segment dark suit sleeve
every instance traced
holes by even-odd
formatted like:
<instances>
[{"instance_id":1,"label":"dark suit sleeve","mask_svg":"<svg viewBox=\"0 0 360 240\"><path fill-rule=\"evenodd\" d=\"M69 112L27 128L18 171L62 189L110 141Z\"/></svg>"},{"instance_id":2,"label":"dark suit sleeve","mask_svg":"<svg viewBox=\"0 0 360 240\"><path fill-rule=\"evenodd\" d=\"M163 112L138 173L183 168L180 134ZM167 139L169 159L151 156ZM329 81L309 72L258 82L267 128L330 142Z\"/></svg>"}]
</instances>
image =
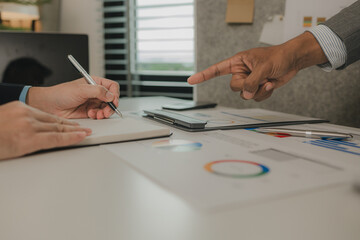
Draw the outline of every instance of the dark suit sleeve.
<instances>
[{"instance_id":1,"label":"dark suit sleeve","mask_svg":"<svg viewBox=\"0 0 360 240\"><path fill-rule=\"evenodd\" d=\"M347 59L345 64L340 69L345 67L360 59L360 0L359 0L354 3L348 7L344 9L323 24L328 27L339 36L339 37L344 43L346 47L347 55Z\"/></svg>"},{"instance_id":2,"label":"dark suit sleeve","mask_svg":"<svg viewBox=\"0 0 360 240\"><path fill-rule=\"evenodd\" d=\"M0 105L8 102L15 101L19 100L19 96L20 96L22 89L23 91L24 86L20 85L16 85L3 83L0 83Z\"/></svg>"}]
</instances>

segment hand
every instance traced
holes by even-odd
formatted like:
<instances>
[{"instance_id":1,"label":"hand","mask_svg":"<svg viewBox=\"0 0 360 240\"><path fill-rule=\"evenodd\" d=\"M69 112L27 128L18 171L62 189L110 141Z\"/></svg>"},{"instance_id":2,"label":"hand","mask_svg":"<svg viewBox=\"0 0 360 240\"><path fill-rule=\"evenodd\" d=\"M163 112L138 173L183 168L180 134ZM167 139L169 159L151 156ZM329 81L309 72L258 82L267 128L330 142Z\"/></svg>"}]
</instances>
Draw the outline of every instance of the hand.
<instances>
[{"instance_id":1,"label":"hand","mask_svg":"<svg viewBox=\"0 0 360 240\"><path fill-rule=\"evenodd\" d=\"M113 102L115 106L118 106L120 92L118 83L110 80L98 77L92 77L98 85L94 86L87 83L84 78L50 87L33 87L29 89L27 100L27 104L46 112L59 116L67 118L85 118L100 119L109 118L114 112L105 102Z\"/></svg>"},{"instance_id":2,"label":"hand","mask_svg":"<svg viewBox=\"0 0 360 240\"><path fill-rule=\"evenodd\" d=\"M35 151L57 147L61 147L77 143L83 140L86 136L91 134L91 130L87 128L82 128L76 123L41 111L17 101L0 106L0 159L6 159L21 156Z\"/></svg>"},{"instance_id":3,"label":"hand","mask_svg":"<svg viewBox=\"0 0 360 240\"><path fill-rule=\"evenodd\" d=\"M221 75L232 74L230 86L233 91L241 91L240 95L244 100L253 99L256 101L261 101L270 97L275 89L284 85L294 77L299 70L312 65L326 63L327 59L320 46L311 33L305 32L305 33L281 45L270 47L259 48L251 49L247 51L241 52L230 58L216 64L201 72L195 74L188 79L188 83L193 84L197 84Z\"/></svg>"}]
</instances>

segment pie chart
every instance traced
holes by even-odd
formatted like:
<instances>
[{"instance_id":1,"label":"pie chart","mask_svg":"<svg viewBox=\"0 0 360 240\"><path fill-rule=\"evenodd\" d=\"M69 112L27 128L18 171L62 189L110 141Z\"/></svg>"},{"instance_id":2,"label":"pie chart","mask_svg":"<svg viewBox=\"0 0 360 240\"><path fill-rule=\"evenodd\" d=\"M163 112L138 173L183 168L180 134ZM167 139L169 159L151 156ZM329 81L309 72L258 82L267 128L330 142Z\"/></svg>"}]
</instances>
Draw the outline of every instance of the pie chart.
<instances>
[{"instance_id":1,"label":"pie chart","mask_svg":"<svg viewBox=\"0 0 360 240\"><path fill-rule=\"evenodd\" d=\"M248 178L259 177L268 173L269 173L270 169L266 166L256 162L241 160L218 160L220 161L215 161L207 163L204 167L205 170L213 174L225 177L234 178Z\"/></svg>"},{"instance_id":2,"label":"pie chart","mask_svg":"<svg viewBox=\"0 0 360 240\"><path fill-rule=\"evenodd\" d=\"M174 152L187 152L196 151L201 149L202 145L201 143L187 140L175 139L171 139L169 140L163 140L155 142L152 145L152 147L164 150L166 150Z\"/></svg>"}]
</instances>

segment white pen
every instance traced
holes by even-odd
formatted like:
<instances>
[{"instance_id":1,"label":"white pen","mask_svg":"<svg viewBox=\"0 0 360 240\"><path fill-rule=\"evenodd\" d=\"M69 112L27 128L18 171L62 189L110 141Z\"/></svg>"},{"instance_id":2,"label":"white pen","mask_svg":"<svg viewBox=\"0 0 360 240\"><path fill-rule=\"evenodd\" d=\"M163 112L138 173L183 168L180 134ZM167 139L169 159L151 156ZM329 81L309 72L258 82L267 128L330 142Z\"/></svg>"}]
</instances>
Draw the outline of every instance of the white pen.
<instances>
[{"instance_id":1,"label":"white pen","mask_svg":"<svg viewBox=\"0 0 360 240\"><path fill-rule=\"evenodd\" d=\"M258 128L254 131L265 133L273 132L276 133L284 134L288 134L291 136L296 136L310 138L316 138L332 140L341 140L350 139L354 137L350 134L346 133L332 132L325 131L311 130L289 129L281 128Z\"/></svg>"},{"instance_id":2,"label":"white pen","mask_svg":"<svg viewBox=\"0 0 360 240\"><path fill-rule=\"evenodd\" d=\"M79 72L85 79L89 84L93 85L97 85L95 81L92 78L83 68L72 55L68 55L68 58L71 63ZM111 108L111 109L115 111L115 113L121 117L122 119L122 115L121 113L112 102L107 102L107 103Z\"/></svg>"}]
</instances>

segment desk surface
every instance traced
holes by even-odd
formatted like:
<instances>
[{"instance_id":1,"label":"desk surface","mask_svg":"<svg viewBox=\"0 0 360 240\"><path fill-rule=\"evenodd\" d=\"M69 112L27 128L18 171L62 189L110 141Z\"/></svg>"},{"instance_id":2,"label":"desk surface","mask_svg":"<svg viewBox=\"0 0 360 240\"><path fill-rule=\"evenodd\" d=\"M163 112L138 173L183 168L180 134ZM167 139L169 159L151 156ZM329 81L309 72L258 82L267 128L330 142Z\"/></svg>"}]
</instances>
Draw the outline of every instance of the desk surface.
<instances>
[{"instance_id":1,"label":"desk surface","mask_svg":"<svg viewBox=\"0 0 360 240\"><path fill-rule=\"evenodd\" d=\"M354 190L353 186L345 185L327 188L261 203L234 208L230 210L208 213L201 212L191 207L179 197L165 190L127 165L122 160L98 146L36 154L18 159L0 162L0 239L8 240L29 239L44 240L53 239L84 239L88 240L103 239L179 239L183 240L222 239L360 239L360 194ZM174 99L152 98L125 99L121 101L120 109L125 110L153 108Z\"/></svg>"}]
</instances>

